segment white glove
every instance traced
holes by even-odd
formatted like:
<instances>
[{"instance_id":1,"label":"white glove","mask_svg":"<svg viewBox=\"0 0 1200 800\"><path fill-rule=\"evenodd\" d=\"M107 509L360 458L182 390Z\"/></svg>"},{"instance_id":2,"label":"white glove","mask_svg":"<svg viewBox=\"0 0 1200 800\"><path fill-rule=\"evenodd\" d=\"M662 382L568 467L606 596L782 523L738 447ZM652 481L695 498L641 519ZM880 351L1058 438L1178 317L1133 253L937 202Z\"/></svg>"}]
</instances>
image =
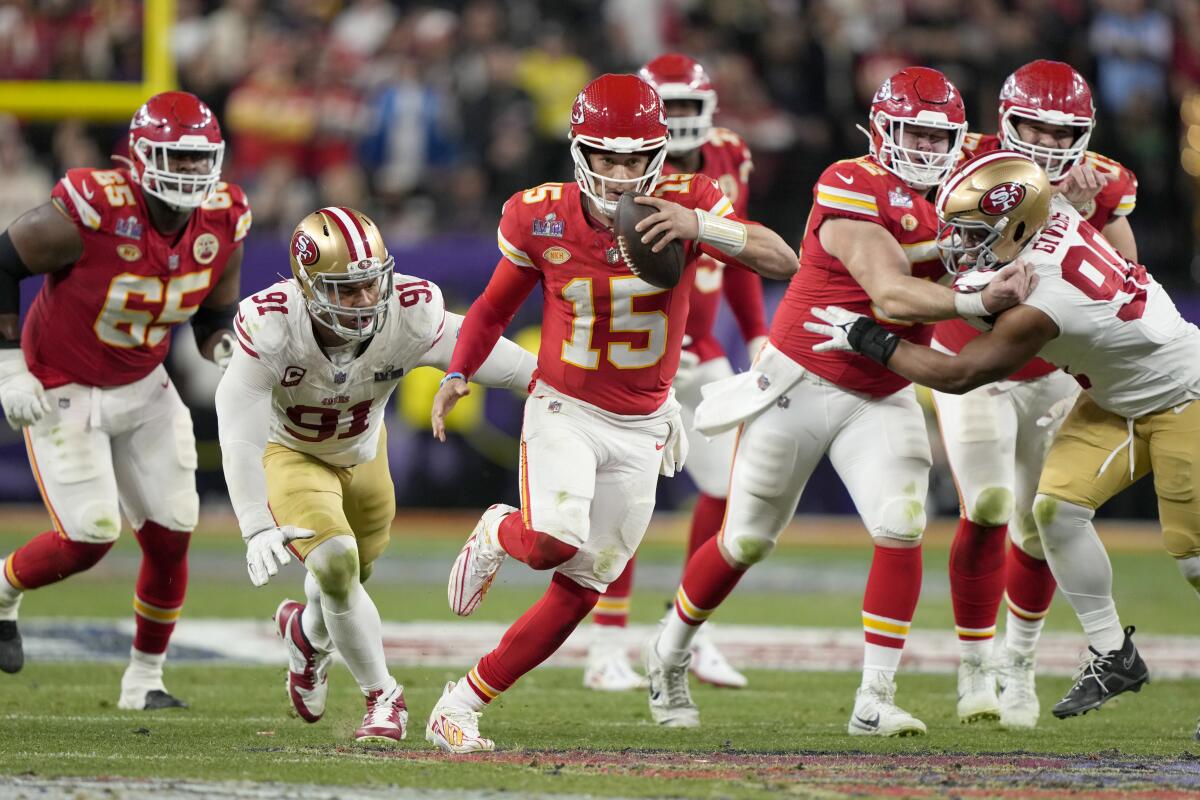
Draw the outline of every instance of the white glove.
<instances>
[{"instance_id":1,"label":"white glove","mask_svg":"<svg viewBox=\"0 0 1200 800\"><path fill-rule=\"evenodd\" d=\"M813 316L829 324L821 324L813 322L805 322L804 327L808 331L829 337L829 341L822 342L814 345L812 349L816 352L833 351L843 351L854 352L848 341L848 334L850 329L856 321L864 316L836 306L829 306L824 308L815 307L811 309Z\"/></svg>"},{"instance_id":2,"label":"white glove","mask_svg":"<svg viewBox=\"0 0 1200 800\"><path fill-rule=\"evenodd\" d=\"M660 466L660 475L671 478L682 470L688 453L689 443L683 424L681 416L677 414L668 421L668 435L663 447L662 460Z\"/></svg>"},{"instance_id":3,"label":"white glove","mask_svg":"<svg viewBox=\"0 0 1200 800\"><path fill-rule=\"evenodd\" d=\"M1055 428L1063 421L1073 408L1077 399L1077 395L1073 395L1059 400L1050 407L1045 414L1036 420L1036 425L1041 428Z\"/></svg>"},{"instance_id":4,"label":"white glove","mask_svg":"<svg viewBox=\"0 0 1200 800\"><path fill-rule=\"evenodd\" d=\"M223 331L221 337L216 343L213 349L213 355L212 360L218 366L222 373L226 371L234 353L234 346L235 342L233 333L228 331Z\"/></svg>"},{"instance_id":5,"label":"white glove","mask_svg":"<svg viewBox=\"0 0 1200 800\"><path fill-rule=\"evenodd\" d=\"M51 411L51 405L39 380L28 371L22 350L18 348L0 349L0 402L9 425L15 430L35 424Z\"/></svg>"},{"instance_id":6,"label":"white glove","mask_svg":"<svg viewBox=\"0 0 1200 800\"><path fill-rule=\"evenodd\" d=\"M280 527L268 528L246 537L247 552L246 557L248 574L253 585L264 586L270 578L278 573L279 568L289 563L291 558L285 546L289 542L295 539L307 539L315 535L314 531L289 525Z\"/></svg>"},{"instance_id":7,"label":"white glove","mask_svg":"<svg viewBox=\"0 0 1200 800\"><path fill-rule=\"evenodd\" d=\"M747 351L749 359L749 363L753 364L760 351L768 340L766 336L753 337L753 338L747 342Z\"/></svg>"}]
</instances>

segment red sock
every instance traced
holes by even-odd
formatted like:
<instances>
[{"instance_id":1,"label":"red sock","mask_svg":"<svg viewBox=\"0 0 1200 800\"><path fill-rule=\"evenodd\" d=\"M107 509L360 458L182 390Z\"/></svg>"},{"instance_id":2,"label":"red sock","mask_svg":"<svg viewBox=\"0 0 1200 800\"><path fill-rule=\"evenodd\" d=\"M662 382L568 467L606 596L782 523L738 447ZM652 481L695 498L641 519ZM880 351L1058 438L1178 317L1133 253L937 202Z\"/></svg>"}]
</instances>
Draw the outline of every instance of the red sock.
<instances>
[{"instance_id":1,"label":"red sock","mask_svg":"<svg viewBox=\"0 0 1200 800\"><path fill-rule=\"evenodd\" d=\"M961 517L951 547L949 561L949 575L953 610L957 635L960 641L987 641L994 638L997 613L1004 590L1005 572L1005 545L1008 526L984 527Z\"/></svg>"},{"instance_id":2,"label":"red sock","mask_svg":"<svg viewBox=\"0 0 1200 800\"><path fill-rule=\"evenodd\" d=\"M166 652L169 640L181 612L188 580L187 554L191 533L170 530L148 520L135 534L143 552L133 603L136 626L133 647L138 651L150 654L160 654Z\"/></svg>"},{"instance_id":3,"label":"red sock","mask_svg":"<svg viewBox=\"0 0 1200 800\"><path fill-rule=\"evenodd\" d=\"M12 587L21 590L34 589L60 581L73 574L87 570L100 560L112 546L114 542L96 543L75 542L52 530L40 534L13 552L5 562L4 573Z\"/></svg>"},{"instance_id":4,"label":"red sock","mask_svg":"<svg viewBox=\"0 0 1200 800\"><path fill-rule=\"evenodd\" d=\"M876 545L864 595L863 608L863 624L867 644L896 649L903 648L919 598L922 578L922 547L908 548L883 547Z\"/></svg>"},{"instance_id":5,"label":"red sock","mask_svg":"<svg viewBox=\"0 0 1200 800\"><path fill-rule=\"evenodd\" d=\"M597 625L605 626L626 627L628 620L636 557L630 559L624 570L619 577L608 586L606 591L599 599L596 605L593 620Z\"/></svg>"},{"instance_id":6,"label":"red sock","mask_svg":"<svg viewBox=\"0 0 1200 800\"><path fill-rule=\"evenodd\" d=\"M727 504L726 498L719 498L700 493L692 515L687 554L689 559L702 545L718 533L723 523Z\"/></svg>"},{"instance_id":7,"label":"red sock","mask_svg":"<svg viewBox=\"0 0 1200 800\"><path fill-rule=\"evenodd\" d=\"M509 555L537 570L554 569L575 555L578 549L547 534L526 527L520 513L510 513L501 522L498 529L498 539L501 546Z\"/></svg>"},{"instance_id":8,"label":"red sock","mask_svg":"<svg viewBox=\"0 0 1200 800\"><path fill-rule=\"evenodd\" d=\"M1006 564L1006 590L1009 609L1017 616L1031 620L1040 619L1046 615L1051 604L1056 587L1056 581L1046 561L1034 558L1015 546L1009 546Z\"/></svg>"},{"instance_id":9,"label":"red sock","mask_svg":"<svg viewBox=\"0 0 1200 800\"><path fill-rule=\"evenodd\" d=\"M745 573L745 569L736 569L728 563L720 550L718 537L713 537L703 544L688 561L675 600L675 611L685 623L695 626L703 623L716 609L731 592Z\"/></svg>"},{"instance_id":10,"label":"red sock","mask_svg":"<svg viewBox=\"0 0 1200 800\"><path fill-rule=\"evenodd\" d=\"M589 589L556 572L543 597L521 616L506 632L496 649L484 656L467 675L468 684L484 702L489 702L502 692L508 689L522 676L536 667L557 650L577 626L592 610L600 595L595 590Z\"/></svg>"}]
</instances>

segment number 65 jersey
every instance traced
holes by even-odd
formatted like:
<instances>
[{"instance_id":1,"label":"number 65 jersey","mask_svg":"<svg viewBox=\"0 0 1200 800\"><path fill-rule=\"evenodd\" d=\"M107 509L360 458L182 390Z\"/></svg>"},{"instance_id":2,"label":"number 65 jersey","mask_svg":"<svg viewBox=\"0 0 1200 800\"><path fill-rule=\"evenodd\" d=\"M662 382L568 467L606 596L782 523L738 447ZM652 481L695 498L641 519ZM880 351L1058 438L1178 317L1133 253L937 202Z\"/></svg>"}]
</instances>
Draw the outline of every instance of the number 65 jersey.
<instances>
[{"instance_id":1,"label":"number 65 jersey","mask_svg":"<svg viewBox=\"0 0 1200 800\"><path fill-rule=\"evenodd\" d=\"M410 276L394 275L395 286L384 325L356 356L338 365L319 347L301 288L292 278L277 283L241 301L234 327L240 347L253 361L252 365L236 358L229 371L239 368L239 377L258 389L271 392L271 410L267 440L316 457L332 466L347 467L371 461L375 457L386 402L401 378L417 366L432 363L432 351L446 332L447 314L440 289L434 283Z\"/></svg>"},{"instance_id":2,"label":"number 65 jersey","mask_svg":"<svg viewBox=\"0 0 1200 800\"><path fill-rule=\"evenodd\" d=\"M1065 201L1055 196L1047 225L1019 255L1035 268L1040 282L1024 303L1042 311L1055 322L1061 333L1043 347L1039 355L1074 375L1100 408L1131 420L1200 398L1200 329L1183 319L1166 291L1141 266L1125 260Z\"/></svg>"}]
</instances>

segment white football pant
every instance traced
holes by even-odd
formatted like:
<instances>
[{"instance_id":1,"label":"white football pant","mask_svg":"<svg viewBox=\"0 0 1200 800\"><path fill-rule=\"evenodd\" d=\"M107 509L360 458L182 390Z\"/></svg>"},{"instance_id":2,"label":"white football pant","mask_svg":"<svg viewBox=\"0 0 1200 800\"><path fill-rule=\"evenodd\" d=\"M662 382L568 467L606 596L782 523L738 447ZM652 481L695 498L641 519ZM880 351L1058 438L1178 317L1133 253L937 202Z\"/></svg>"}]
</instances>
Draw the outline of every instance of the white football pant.
<instances>
[{"instance_id":1,"label":"white football pant","mask_svg":"<svg viewBox=\"0 0 1200 800\"><path fill-rule=\"evenodd\" d=\"M681 406L681 414L689 445L685 469L703 494L717 498L725 498L728 490L736 436L736 431L727 431L710 440L695 431L693 423L695 411L702 398L701 390L703 386L733 375L733 370L727 358L721 357L706 361L689 368L681 368L673 383L677 399Z\"/></svg>"}]
</instances>

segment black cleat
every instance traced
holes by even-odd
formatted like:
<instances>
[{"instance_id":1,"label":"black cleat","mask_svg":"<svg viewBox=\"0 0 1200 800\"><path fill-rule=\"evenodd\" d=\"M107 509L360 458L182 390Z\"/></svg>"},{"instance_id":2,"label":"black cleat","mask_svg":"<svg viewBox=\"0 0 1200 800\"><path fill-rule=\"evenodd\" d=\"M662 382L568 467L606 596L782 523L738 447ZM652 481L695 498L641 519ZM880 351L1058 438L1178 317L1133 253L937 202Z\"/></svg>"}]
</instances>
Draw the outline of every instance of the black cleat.
<instances>
[{"instance_id":1,"label":"black cleat","mask_svg":"<svg viewBox=\"0 0 1200 800\"><path fill-rule=\"evenodd\" d=\"M0 671L11 674L19 672L24 666L24 657L22 639L15 620L0 621Z\"/></svg>"},{"instance_id":2,"label":"black cleat","mask_svg":"<svg viewBox=\"0 0 1200 800\"><path fill-rule=\"evenodd\" d=\"M146 693L144 710L155 710L171 708L189 708L188 704L184 701L177 698L165 691L159 690L152 690Z\"/></svg>"},{"instance_id":3,"label":"black cleat","mask_svg":"<svg viewBox=\"0 0 1200 800\"><path fill-rule=\"evenodd\" d=\"M1089 711L1098 708L1114 696L1129 691L1138 692L1149 680L1148 668L1132 642L1134 626L1129 626L1124 629L1125 637L1121 649L1102 654L1089 646L1093 656L1080 667L1075 683L1062 700L1053 707L1052 712L1055 717L1062 718L1085 714Z\"/></svg>"}]
</instances>

